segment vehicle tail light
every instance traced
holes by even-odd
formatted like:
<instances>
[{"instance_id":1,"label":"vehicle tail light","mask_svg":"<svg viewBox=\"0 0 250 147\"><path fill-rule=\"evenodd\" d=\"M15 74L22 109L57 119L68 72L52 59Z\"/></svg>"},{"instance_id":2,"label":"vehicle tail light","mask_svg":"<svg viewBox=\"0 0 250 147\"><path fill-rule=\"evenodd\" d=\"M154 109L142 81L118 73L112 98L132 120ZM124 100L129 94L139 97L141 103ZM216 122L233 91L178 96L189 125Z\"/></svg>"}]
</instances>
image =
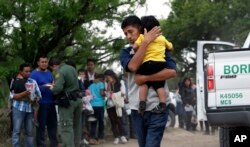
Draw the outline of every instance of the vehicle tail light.
<instances>
[{"instance_id":1,"label":"vehicle tail light","mask_svg":"<svg viewBox=\"0 0 250 147\"><path fill-rule=\"evenodd\" d=\"M215 85L214 80L214 66L210 64L210 65L207 66L207 83L208 91L212 91L216 88L215 87L214 83Z\"/></svg>"}]
</instances>

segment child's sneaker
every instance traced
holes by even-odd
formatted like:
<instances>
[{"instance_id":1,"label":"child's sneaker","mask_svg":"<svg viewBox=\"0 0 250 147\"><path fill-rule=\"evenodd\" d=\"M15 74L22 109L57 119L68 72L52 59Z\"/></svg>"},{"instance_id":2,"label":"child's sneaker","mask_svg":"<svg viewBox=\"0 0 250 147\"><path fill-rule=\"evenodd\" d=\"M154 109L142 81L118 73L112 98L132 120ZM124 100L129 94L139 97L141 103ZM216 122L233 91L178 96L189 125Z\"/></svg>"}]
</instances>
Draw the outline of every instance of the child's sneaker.
<instances>
[{"instance_id":1,"label":"child's sneaker","mask_svg":"<svg viewBox=\"0 0 250 147\"><path fill-rule=\"evenodd\" d=\"M139 104L139 112L142 116L143 115L146 109L146 102L144 101L140 101Z\"/></svg>"},{"instance_id":2,"label":"child's sneaker","mask_svg":"<svg viewBox=\"0 0 250 147\"><path fill-rule=\"evenodd\" d=\"M88 120L89 122L93 122L97 120L94 116L90 115L92 116L89 116Z\"/></svg>"},{"instance_id":3,"label":"child's sneaker","mask_svg":"<svg viewBox=\"0 0 250 147\"><path fill-rule=\"evenodd\" d=\"M123 136L120 138L122 143L124 144L127 143L127 140L125 136Z\"/></svg>"},{"instance_id":4,"label":"child's sneaker","mask_svg":"<svg viewBox=\"0 0 250 147\"><path fill-rule=\"evenodd\" d=\"M113 142L113 144L118 144L119 142L119 138L115 138Z\"/></svg>"}]
</instances>

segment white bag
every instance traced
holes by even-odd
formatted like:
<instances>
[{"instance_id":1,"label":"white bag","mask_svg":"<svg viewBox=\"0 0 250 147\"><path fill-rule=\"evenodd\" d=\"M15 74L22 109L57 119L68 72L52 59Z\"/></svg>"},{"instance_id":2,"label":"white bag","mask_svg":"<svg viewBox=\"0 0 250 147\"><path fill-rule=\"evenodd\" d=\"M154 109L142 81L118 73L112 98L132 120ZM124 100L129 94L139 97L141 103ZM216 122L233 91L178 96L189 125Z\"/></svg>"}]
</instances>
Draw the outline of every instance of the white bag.
<instances>
[{"instance_id":1,"label":"white bag","mask_svg":"<svg viewBox=\"0 0 250 147\"><path fill-rule=\"evenodd\" d=\"M109 98L107 100L107 108L110 108L115 106L113 100Z\"/></svg>"}]
</instances>

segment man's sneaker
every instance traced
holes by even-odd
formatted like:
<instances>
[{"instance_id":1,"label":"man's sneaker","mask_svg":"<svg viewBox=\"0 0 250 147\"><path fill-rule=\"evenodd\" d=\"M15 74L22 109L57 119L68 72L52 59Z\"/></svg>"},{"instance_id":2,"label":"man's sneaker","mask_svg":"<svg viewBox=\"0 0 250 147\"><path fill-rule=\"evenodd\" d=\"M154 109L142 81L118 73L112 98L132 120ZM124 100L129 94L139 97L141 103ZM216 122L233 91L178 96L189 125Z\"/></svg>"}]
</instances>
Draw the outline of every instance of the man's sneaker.
<instances>
[{"instance_id":1,"label":"man's sneaker","mask_svg":"<svg viewBox=\"0 0 250 147\"><path fill-rule=\"evenodd\" d=\"M158 105L154 108L153 109L151 112L157 113L161 113L165 111L166 111L166 107L162 107L159 105Z\"/></svg>"},{"instance_id":2,"label":"man's sneaker","mask_svg":"<svg viewBox=\"0 0 250 147\"><path fill-rule=\"evenodd\" d=\"M93 122L97 120L94 116L89 116L88 120L89 122Z\"/></svg>"},{"instance_id":3,"label":"man's sneaker","mask_svg":"<svg viewBox=\"0 0 250 147\"><path fill-rule=\"evenodd\" d=\"M120 138L122 143L124 144L127 143L127 140L125 136L123 136Z\"/></svg>"},{"instance_id":4,"label":"man's sneaker","mask_svg":"<svg viewBox=\"0 0 250 147\"><path fill-rule=\"evenodd\" d=\"M113 142L113 144L118 144L119 142L119 138L115 138Z\"/></svg>"},{"instance_id":5,"label":"man's sneaker","mask_svg":"<svg viewBox=\"0 0 250 147\"><path fill-rule=\"evenodd\" d=\"M80 144L85 145L89 145L89 143L86 139L82 139L80 143Z\"/></svg>"},{"instance_id":6,"label":"man's sneaker","mask_svg":"<svg viewBox=\"0 0 250 147\"><path fill-rule=\"evenodd\" d=\"M146 102L144 101L140 101L139 104L139 112L142 116L143 115L146 109Z\"/></svg>"},{"instance_id":7,"label":"man's sneaker","mask_svg":"<svg viewBox=\"0 0 250 147\"><path fill-rule=\"evenodd\" d=\"M98 145L100 143L95 139L90 139L89 142L90 145Z\"/></svg>"},{"instance_id":8,"label":"man's sneaker","mask_svg":"<svg viewBox=\"0 0 250 147\"><path fill-rule=\"evenodd\" d=\"M104 144L105 142L105 140L104 139L100 139L98 140L99 144Z\"/></svg>"}]
</instances>

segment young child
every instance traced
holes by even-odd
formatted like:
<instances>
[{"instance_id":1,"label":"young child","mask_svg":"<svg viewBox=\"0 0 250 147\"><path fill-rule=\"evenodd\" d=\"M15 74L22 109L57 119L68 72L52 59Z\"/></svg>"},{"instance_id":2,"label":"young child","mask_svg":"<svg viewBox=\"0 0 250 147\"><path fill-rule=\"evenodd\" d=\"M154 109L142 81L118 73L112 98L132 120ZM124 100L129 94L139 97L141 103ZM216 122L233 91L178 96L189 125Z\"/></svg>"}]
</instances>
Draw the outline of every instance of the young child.
<instances>
[{"instance_id":1,"label":"young child","mask_svg":"<svg viewBox=\"0 0 250 147\"><path fill-rule=\"evenodd\" d=\"M40 125L38 123L37 117L38 115L39 105L38 101L42 98L40 90L36 81L30 79L29 78L25 84L25 87L27 91L31 91L29 92L31 93L29 97L30 101L33 105L34 112L33 121L36 126Z\"/></svg>"},{"instance_id":2,"label":"young child","mask_svg":"<svg viewBox=\"0 0 250 147\"><path fill-rule=\"evenodd\" d=\"M164 69L166 64L165 55L165 51L172 51L173 47L172 43L167 40L166 40L164 36L160 35L160 36L156 38L153 42L149 44L143 61L141 67L137 70L136 74L146 75L150 75L159 72ZM166 108L166 95L164 87L165 83L165 81L155 81L153 82L147 82L139 87L139 97L140 101L139 106L139 111L142 115L143 114L146 108L146 100L148 89L148 88L152 86L157 93L159 97L160 101L159 105L153 109L154 112L159 113L163 112ZM146 16L141 18L142 27L143 31L145 28L148 32L149 31L154 27L156 26L160 26L159 21L153 16ZM144 38L145 37L141 34L137 39L134 45L133 44L133 48L135 51L138 49Z\"/></svg>"}]
</instances>

